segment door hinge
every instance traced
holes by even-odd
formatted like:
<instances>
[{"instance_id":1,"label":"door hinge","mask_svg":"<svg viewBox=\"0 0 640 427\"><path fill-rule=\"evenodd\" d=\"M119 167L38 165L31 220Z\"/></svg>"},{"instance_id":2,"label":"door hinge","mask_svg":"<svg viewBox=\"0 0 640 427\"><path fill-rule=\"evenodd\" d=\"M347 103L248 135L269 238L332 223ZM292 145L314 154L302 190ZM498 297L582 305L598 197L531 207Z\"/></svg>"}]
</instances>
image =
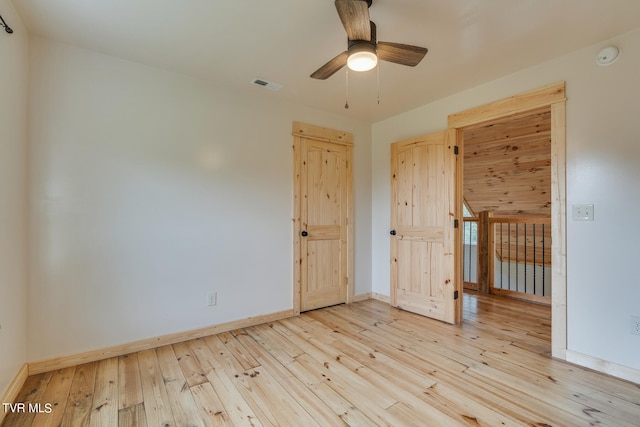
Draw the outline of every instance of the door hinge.
<instances>
[{"instance_id":1,"label":"door hinge","mask_svg":"<svg viewBox=\"0 0 640 427\"><path fill-rule=\"evenodd\" d=\"M456 146L454 146L454 154L457 155L459 154L459 148L456 144Z\"/></svg>"},{"instance_id":2,"label":"door hinge","mask_svg":"<svg viewBox=\"0 0 640 427\"><path fill-rule=\"evenodd\" d=\"M345 276L345 286L348 286L348 276Z\"/></svg>"},{"instance_id":3,"label":"door hinge","mask_svg":"<svg viewBox=\"0 0 640 427\"><path fill-rule=\"evenodd\" d=\"M457 290L455 291L454 292L454 300L457 300L459 297L459 291Z\"/></svg>"},{"instance_id":4,"label":"door hinge","mask_svg":"<svg viewBox=\"0 0 640 427\"><path fill-rule=\"evenodd\" d=\"M454 228L459 228L459 221L458 219L454 219Z\"/></svg>"}]
</instances>

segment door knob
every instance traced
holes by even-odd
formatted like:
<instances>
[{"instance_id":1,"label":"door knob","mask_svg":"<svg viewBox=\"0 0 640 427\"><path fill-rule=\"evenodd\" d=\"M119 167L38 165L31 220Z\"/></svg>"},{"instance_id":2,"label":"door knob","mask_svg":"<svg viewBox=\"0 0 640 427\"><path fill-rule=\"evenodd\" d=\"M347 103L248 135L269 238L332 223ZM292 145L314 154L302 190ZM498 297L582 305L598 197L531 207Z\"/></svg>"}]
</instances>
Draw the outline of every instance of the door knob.
<instances>
[{"instance_id":1,"label":"door knob","mask_svg":"<svg viewBox=\"0 0 640 427\"><path fill-rule=\"evenodd\" d=\"M306 231L302 231L301 234L301 236L305 237L308 236L308 232Z\"/></svg>"},{"instance_id":2,"label":"door knob","mask_svg":"<svg viewBox=\"0 0 640 427\"><path fill-rule=\"evenodd\" d=\"M396 230L391 230L390 233L390 235L395 236L396 234Z\"/></svg>"}]
</instances>

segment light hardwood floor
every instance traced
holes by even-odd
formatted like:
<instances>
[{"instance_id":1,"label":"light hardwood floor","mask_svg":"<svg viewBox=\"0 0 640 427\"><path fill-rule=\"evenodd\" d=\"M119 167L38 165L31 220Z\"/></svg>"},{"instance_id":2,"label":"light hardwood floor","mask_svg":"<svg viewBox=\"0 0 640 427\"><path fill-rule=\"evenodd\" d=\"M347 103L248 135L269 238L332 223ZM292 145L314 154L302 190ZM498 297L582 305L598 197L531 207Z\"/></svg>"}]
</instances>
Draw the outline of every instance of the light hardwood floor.
<instances>
[{"instance_id":1,"label":"light hardwood floor","mask_svg":"<svg viewBox=\"0 0 640 427\"><path fill-rule=\"evenodd\" d=\"M316 310L294 318L29 377L17 401L54 405L51 414L8 414L3 426L77 425L136 426L279 425L284 426L479 426L521 425L534 426L640 426L640 386L550 358L550 311L548 307L501 298L464 294L465 322L455 327L399 310L374 300Z\"/></svg>"}]
</instances>

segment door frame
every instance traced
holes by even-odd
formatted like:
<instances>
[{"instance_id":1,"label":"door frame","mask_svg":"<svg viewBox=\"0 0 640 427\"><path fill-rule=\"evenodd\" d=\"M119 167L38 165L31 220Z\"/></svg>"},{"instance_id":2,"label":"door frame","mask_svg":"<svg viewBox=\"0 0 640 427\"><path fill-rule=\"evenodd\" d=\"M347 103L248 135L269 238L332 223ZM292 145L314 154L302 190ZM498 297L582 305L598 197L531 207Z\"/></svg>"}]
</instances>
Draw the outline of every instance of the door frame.
<instances>
[{"instance_id":1,"label":"door frame","mask_svg":"<svg viewBox=\"0 0 640 427\"><path fill-rule=\"evenodd\" d=\"M562 81L551 85L466 110L448 116L448 128L457 130L459 137L465 127L477 125L487 121L504 118L538 108L549 107L551 112L551 176L552 262L552 279L551 312L552 317L551 338L552 356L566 361L567 351L567 303L566 250L567 246L566 239L566 83ZM462 270L462 255L458 250L456 257ZM462 206L461 194L458 204ZM463 146L464 142L460 137L459 141ZM460 146L461 154L465 148Z\"/></svg>"},{"instance_id":2,"label":"door frame","mask_svg":"<svg viewBox=\"0 0 640 427\"><path fill-rule=\"evenodd\" d=\"M301 265L302 259L300 238L302 229L301 214L301 199L302 195L301 182L301 153L299 147L302 138L309 139L346 146L347 150L347 190L347 213L346 224L347 246L346 278L347 284L346 303L352 303L354 294L354 238L353 215L354 211L353 180L353 134L346 132L322 127L310 124L294 121L292 126L293 144L293 258L293 315L299 315L301 311Z\"/></svg>"}]
</instances>

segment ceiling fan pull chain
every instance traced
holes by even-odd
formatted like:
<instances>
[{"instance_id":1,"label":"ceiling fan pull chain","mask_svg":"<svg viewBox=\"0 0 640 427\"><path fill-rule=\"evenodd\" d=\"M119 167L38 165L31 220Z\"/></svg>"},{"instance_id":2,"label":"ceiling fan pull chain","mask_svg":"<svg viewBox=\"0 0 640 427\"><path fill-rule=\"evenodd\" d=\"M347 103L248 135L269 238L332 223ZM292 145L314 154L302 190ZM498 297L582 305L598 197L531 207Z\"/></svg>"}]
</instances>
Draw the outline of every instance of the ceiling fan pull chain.
<instances>
[{"instance_id":1,"label":"ceiling fan pull chain","mask_svg":"<svg viewBox=\"0 0 640 427\"><path fill-rule=\"evenodd\" d=\"M380 65L378 62L377 71L377 103L379 106L380 102Z\"/></svg>"},{"instance_id":2,"label":"ceiling fan pull chain","mask_svg":"<svg viewBox=\"0 0 640 427\"><path fill-rule=\"evenodd\" d=\"M346 96L345 109L349 109L348 99L349 91L349 70L347 67L346 72Z\"/></svg>"}]
</instances>

